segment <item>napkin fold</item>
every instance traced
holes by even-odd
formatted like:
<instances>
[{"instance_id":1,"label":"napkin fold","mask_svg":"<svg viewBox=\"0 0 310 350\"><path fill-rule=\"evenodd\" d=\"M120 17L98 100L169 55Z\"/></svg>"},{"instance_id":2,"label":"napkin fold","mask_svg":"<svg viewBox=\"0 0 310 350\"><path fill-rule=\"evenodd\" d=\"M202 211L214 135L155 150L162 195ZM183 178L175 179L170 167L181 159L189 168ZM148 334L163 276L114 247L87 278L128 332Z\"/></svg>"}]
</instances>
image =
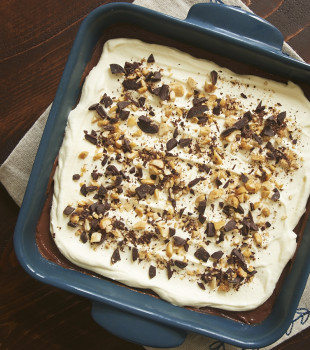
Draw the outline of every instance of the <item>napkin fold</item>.
<instances>
[{"instance_id":1,"label":"napkin fold","mask_svg":"<svg viewBox=\"0 0 310 350\"><path fill-rule=\"evenodd\" d=\"M31 171L32 167L47 119L50 111L51 105L50 105L20 141L12 152L0 168L0 180L17 205L21 206L23 198ZM225 4L239 7L247 11L251 12L247 6L240 0L211 0L207 1L187 0L181 0L177 1L171 0L137 0L133 3L177 18L184 19L192 5L203 2L209 2ZM310 278L309 278L304 292L299 304L292 322L285 334L275 343L262 349L266 350L274 348L277 345L310 326ZM183 344L173 350L246 350L214 339L212 339L201 335L190 333ZM303 60L288 44L284 43L282 51L296 59ZM155 348L145 347L149 350L155 350ZM172 348L166 348L166 350L172 350Z\"/></svg>"}]
</instances>

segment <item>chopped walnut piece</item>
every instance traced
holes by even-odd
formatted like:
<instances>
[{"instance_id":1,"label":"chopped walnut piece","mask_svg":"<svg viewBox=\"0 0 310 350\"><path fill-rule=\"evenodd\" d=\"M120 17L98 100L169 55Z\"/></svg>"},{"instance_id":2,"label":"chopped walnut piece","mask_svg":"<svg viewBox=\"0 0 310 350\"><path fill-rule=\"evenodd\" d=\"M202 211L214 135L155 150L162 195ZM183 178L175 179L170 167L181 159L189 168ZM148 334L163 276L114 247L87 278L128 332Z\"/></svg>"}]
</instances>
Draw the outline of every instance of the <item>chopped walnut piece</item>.
<instances>
[{"instance_id":1,"label":"chopped walnut piece","mask_svg":"<svg viewBox=\"0 0 310 350\"><path fill-rule=\"evenodd\" d=\"M211 201L215 200L215 199L219 198L223 195L224 191L221 187L220 189L215 189L210 192L208 199Z\"/></svg>"},{"instance_id":2,"label":"chopped walnut piece","mask_svg":"<svg viewBox=\"0 0 310 350\"><path fill-rule=\"evenodd\" d=\"M133 229L140 230L142 230L146 228L147 222L143 221L138 221L140 222L136 222L133 226Z\"/></svg>"},{"instance_id":3,"label":"chopped walnut piece","mask_svg":"<svg viewBox=\"0 0 310 350\"><path fill-rule=\"evenodd\" d=\"M78 156L78 158L83 159L84 159L88 156L89 152L85 151L82 151Z\"/></svg>"},{"instance_id":4,"label":"chopped walnut piece","mask_svg":"<svg viewBox=\"0 0 310 350\"><path fill-rule=\"evenodd\" d=\"M259 246L263 245L262 244L262 236L259 234L261 233L255 232L253 236L254 238L255 243Z\"/></svg>"}]
</instances>

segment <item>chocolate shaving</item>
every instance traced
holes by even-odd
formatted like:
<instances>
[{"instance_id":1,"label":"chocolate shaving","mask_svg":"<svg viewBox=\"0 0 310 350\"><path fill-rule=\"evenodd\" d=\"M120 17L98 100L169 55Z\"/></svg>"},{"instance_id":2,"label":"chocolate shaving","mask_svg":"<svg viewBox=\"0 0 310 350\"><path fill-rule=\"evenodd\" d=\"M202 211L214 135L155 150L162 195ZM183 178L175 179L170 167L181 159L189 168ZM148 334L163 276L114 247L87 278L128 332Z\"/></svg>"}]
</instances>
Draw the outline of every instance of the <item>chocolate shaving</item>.
<instances>
[{"instance_id":1,"label":"chocolate shaving","mask_svg":"<svg viewBox=\"0 0 310 350\"><path fill-rule=\"evenodd\" d=\"M205 290L205 285L201 282L197 282L198 286L203 290Z\"/></svg>"},{"instance_id":2,"label":"chocolate shaving","mask_svg":"<svg viewBox=\"0 0 310 350\"><path fill-rule=\"evenodd\" d=\"M241 267L245 267L246 269L246 264L245 259L243 255L239 249L235 248L234 248L231 253L231 256L235 258Z\"/></svg>"},{"instance_id":3,"label":"chocolate shaving","mask_svg":"<svg viewBox=\"0 0 310 350\"><path fill-rule=\"evenodd\" d=\"M124 152L125 153L129 152L129 154L132 150L130 145L130 141L126 138L124 138L122 144L122 148Z\"/></svg>"},{"instance_id":4,"label":"chocolate shaving","mask_svg":"<svg viewBox=\"0 0 310 350\"><path fill-rule=\"evenodd\" d=\"M203 260L201 261L207 262L210 256L210 255L203 247L199 247L201 248L198 248L194 254L194 256L199 260Z\"/></svg>"},{"instance_id":5,"label":"chocolate shaving","mask_svg":"<svg viewBox=\"0 0 310 350\"><path fill-rule=\"evenodd\" d=\"M171 269L171 265L170 262L168 262L166 268L167 266L167 272L168 280L171 279L172 276L174 271Z\"/></svg>"}]
</instances>

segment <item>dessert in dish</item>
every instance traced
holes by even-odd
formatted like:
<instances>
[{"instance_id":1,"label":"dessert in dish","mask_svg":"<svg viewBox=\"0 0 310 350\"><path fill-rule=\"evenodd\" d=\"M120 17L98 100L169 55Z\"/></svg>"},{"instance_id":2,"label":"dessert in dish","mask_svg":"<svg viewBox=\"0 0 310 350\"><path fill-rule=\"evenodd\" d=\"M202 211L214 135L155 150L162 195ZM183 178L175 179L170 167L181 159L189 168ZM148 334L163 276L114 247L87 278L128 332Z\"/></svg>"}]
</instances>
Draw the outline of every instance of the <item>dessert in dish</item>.
<instances>
[{"instance_id":1,"label":"dessert in dish","mask_svg":"<svg viewBox=\"0 0 310 350\"><path fill-rule=\"evenodd\" d=\"M195 58L178 50L130 39L112 39L105 44L101 58L86 79L78 106L70 113L54 179L54 190L51 214L51 233L60 252L74 264L133 287L151 289L163 299L180 306L211 307L235 311L252 310L266 301L271 295L284 268L296 251L296 236L293 231L305 209L310 190L309 180L310 158L307 152L310 145L310 103L294 83L283 84L253 76L241 76L208 61Z\"/></svg>"}]
</instances>

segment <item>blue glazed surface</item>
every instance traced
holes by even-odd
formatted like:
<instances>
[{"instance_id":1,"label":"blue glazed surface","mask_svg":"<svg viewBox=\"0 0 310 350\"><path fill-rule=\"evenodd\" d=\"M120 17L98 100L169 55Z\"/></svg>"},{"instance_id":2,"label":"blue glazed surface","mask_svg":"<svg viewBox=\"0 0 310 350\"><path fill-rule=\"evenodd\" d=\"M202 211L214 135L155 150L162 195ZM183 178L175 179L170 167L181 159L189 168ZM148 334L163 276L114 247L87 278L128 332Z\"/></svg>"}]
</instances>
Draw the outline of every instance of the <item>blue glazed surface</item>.
<instances>
[{"instance_id":1,"label":"blue glazed surface","mask_svg":"<svg viewBox=\"0 0 310 350\"><path fill-rule=\"evenodd\" d=\"M56 95L43 135L20 212L14 235L14 243L17 256L24 269L35 278L44 282L88 298L93 302L92 315L98 323L119 336L141 344L158 347L172 347L181 344L187 332L194 332L242 347L257 348L271 344L283 335L288 328L292 320L310 271L310 224L308 220L302 243L291 271L287 277L271 314L266 320L255 326L246 325L216 316L203 314L174 306L162 300L137 292L103 279L96 278L74 271L66 269L44 259L38 251L35 241L36 224L46 198L46 189L50 173L62 141L68 114L75 105L79 95L80 78L90 58L95 45L105 29L113 23L130 22L148 30L254 65L273 73L282 75L289 78L310 83L310 66L285 55L281 50L283 40L281 34L271 25L255 16L250 16L239 9L217 4L200 4L193 6L186 20L182 21L135 5L118 3L103 6L95 10L83 21L73 46ZM127 326L120 329L116 325L127 320Z\"/></svg>"}]
</instances>

